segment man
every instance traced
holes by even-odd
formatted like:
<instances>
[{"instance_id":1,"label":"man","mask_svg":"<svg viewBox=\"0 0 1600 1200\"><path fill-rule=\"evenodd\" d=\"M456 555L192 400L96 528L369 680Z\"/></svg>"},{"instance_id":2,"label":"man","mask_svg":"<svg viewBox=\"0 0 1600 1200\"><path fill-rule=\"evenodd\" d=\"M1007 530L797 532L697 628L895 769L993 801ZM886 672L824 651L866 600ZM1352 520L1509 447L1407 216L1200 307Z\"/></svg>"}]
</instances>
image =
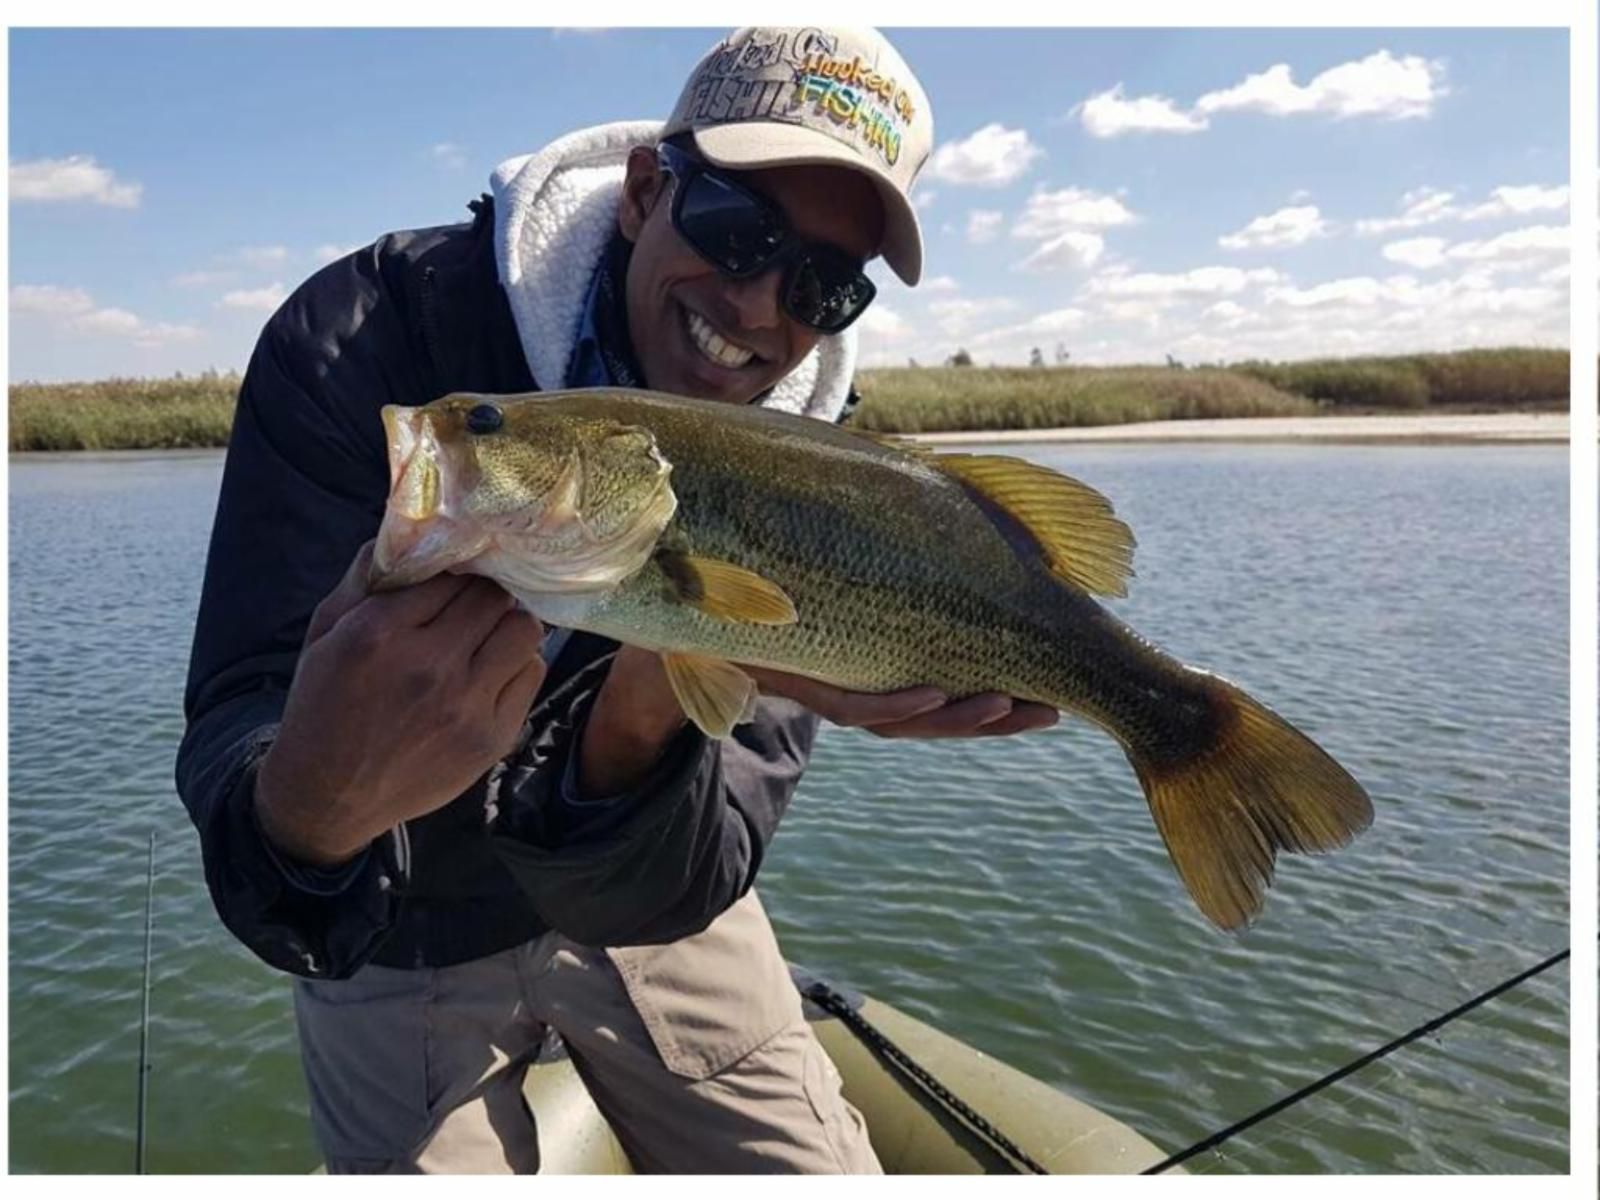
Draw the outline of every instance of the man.
<instances>
[{"instance_id":1,"label":"man","mask_svg":"<svg viewBox=\"0 0 1600 1200\"><path fill-rule=\"evenodd\" d=\"M243 383L216 518L187 691L178 785L200 832L208 882L223 922L264 960L292 974L314 1129L331 1171L536 1171L538 1129L520 1088L547 1028L555 1028L638 1169L662 1171L877 1171L864 1130L807 1024L751 882L808 757L820 716L894 737L1008 734L1054 722L1054 711L992 695L951 701L930 689L869 697L776 672L756 673L764 695L753 721L712 742L684 719L655 655L582 633L545 630L489 580L448 574L390 594L366 594L366 567L388 489L380 406L423 403L447 392L516 393L552 386L640 386L836 419L848 394L855 347L847 328L872 298L861 266L879 252L908 285L921 273L921 240L907 192L933 144L928 101L898 54L873 31L741 29L697 65L669 122L599 126L502 165L472 224L393 234L316 274L268 321Z\"/></svg>"}]
</instances>

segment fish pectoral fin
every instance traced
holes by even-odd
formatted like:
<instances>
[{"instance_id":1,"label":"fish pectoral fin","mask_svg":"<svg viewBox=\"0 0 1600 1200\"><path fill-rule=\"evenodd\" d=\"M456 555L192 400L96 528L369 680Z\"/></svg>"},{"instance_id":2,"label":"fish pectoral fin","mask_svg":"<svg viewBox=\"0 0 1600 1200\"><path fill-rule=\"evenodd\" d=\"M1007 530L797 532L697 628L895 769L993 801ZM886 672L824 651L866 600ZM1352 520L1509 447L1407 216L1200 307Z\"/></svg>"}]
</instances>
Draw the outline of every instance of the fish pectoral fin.
<instances>
[{"instance_id":1,"label":"fish pectoral fin","mask_svg":"<svg viewBox=\"0 0 1600 1200\"><path fill-rule=\"evenodd\" d=\"M724 660L690 653L662 651L660 655L675 695L688 717L710 737L721 738L728 736L734 725L753 719L758 690L753 679L739 668Z\"/></svg>"},{"instance_id":2,"label":"fish pectoral fin","mask_svg":"<svg viewBox=\"0 0 1600 1200\"><path fill-rule=\"evenodd\" d=\"M797 622L798 616L793 602L780 586L762 576L728 562L662 548L655 559L679 601L709 615L730 621L763 625L789 625Z\"/></svg>"},{"instance_id":3,"label":"fish pectoral fin","mask_svg":"<svg viewBox=\"0 0 1600 1200\"><path fill-rule=\"evenodd\" d=\"M1115 516L1110 502L1098 491L1075 479L1023 460L995 455L943 454L929 456L925 461L962 485L1003 533L1011 534L1010 522L1030 538L1054 575L1092 594L1126 596L1127 580L1133 575L1132 560L1135 538L1128 526Z\"/></svg>"}]
</instances>

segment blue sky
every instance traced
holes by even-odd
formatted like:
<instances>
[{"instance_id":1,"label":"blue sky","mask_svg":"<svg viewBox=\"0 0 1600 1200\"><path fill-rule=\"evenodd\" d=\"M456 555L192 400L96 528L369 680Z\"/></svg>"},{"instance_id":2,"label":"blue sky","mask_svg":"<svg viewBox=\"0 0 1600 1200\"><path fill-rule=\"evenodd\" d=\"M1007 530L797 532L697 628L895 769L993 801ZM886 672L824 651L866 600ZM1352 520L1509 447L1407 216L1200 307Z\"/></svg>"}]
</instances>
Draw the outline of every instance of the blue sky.
<instances>
[{"instance_id":1,"label":"blue sky","mask_svg":"<svg viewBox=\"0 0 1600 1200\"><path fill-rule=\"evenodd\" d=\"M1083 362L1201 361L1567 342L1567 50L1564 30L887 30L931 97L937 149L916 188L927 250L924 287L908 291L880 270L881 298L861 326L865 364L934 363L963 345L981 362L1024 362L1033 346ZM329 257L388 230L458 221L496 163L587 124L665 115L689 69L720 30L11 30L10 43L10 379L81 379L243 367L260 326L279 299Z\"/></svg>"}]
</instances>

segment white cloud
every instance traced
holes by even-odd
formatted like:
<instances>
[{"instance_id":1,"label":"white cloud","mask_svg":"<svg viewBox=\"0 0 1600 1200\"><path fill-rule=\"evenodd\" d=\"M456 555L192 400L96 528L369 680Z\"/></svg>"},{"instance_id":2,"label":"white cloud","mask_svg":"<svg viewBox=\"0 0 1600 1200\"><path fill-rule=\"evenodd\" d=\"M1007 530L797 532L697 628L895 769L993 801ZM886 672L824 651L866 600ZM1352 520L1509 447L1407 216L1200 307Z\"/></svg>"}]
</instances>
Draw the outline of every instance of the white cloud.
<instances>
[{"instance_id":1,"label":"white cloud","mask_svg":"<svg viewBox=\"0 0 1600 1200\"><path fill-rule=\"evenodd\" d=\"M894 310L880 303L874 303L862 314L859 323L863 336L882 341L902 340L914 333L911 325Z\"/></svg>"},{"instance_id":2,"label":"white cloud","mask_svg":"<svg viewBox=\"0 0 1600 1200\"><path fill-rule=\"evenodd\" d=\"M1541 225L1509 231L1489 239L1464 242L1452 245L1445 254L1452 260L1475 262L1489 268L1512 268L1545 259L1554 254L1565 255L1570 254L1571 240L1569 227Z\"/></svg>"},{"instance_id":3,"label":"white cloud","mask_svg":"<svg viewBox=\"0 0 1600 1200\"><path fill-rule=\"evenodd\" d=\"M1130 133L1145 132L1190 133L1205 130L1209 124L1205 119L1181 112L1167 97L1155 95L1123 99L1123 84L1119 83L1107 91L1092 96L1071 110L1078 115L1086 132L1096 138L1110 138Z\"/></svg>"},{"instance_id":4,"label":"white cloud","mask_svg":"<svg viewBox=\"0 0 1600 1200\"><path fill-rule=\"evenodd\" d=\"M1181 273L1105 273L1089 281L1086 289L1092 295L1136 296L1175 298L1237 294L1256 284L1272 284L1282 278L1276 270L1269 268L1250 270L1213 266L1197 268Z\"/></svg>"},{"instance_id":5,"label":"white cloud","mask_svg":"<svg viewBox=\"0 0 1600 1200\"><path fill-rule=\"evenodd\" d=\"M1295 246L1317 237L1326 236L1328 229L1316 205L1283 208L1252 220L1241 230L1219 238L1219 245L1228 249L1241 249Z\"/></svg>"},{"instance_id":6,"label":"white cloud","mask_svg":"<svg viewBox=\"0 0 1600 1200\"><path fill-rule=\"evenodd\" d=\"M329 243L317 246L312 252L313 257L321 264L325 265L348 255L361 247L357 246L345 246Z\"/></svg>"},{"instance_id":7,"label":"white cloud","mask_svg":"<svg viewBox=\"0 0 1600 1200\"><path fill-rule=\"evenodd\" d=\"M284 265L289 260L289 250L280 244L242 247L225 256L225 260L253 269L270 270Z\"/></svg>"},{"instance_id":8,"label":"white cloud","mask_svg":"<svg viewBox=\"0 0 1600 1200\"><path fill-rule=\"evenodd\" d=\"M1389 243L1383 246L1381 253L1385 259L1418 269L1427 269L1443 265L1445 261L1444 250L1447 244L1446 239L1437 237L1421 237Z\"/></svg>"},{"instance_id":9,"label":"white cloud","mask_svg":"<svg viewBox=\"0 0 1600 1200\"><path fill-rule=\"evenodd\" d=\"M945 143L934 152L923 173L927 178L943 180L948 183L992 187L1004 186L1019 178L1043 152L1029 137L1025 129L1009 130L999 123L992 123L983 127L964 140Z\"/></svg>"},{"instance_id":10,"label":"white cloud","mask_svg":"<svg viewBox=\"0 0 1600 1200\"><path fill-rule=\"evenodd\" d=\"M141 326L139 318L131 312L117 308L101 308L83 314L75 319L74 324L79 328L89 332L126 335L130 335L137 332Z\"/></svg>"},{"instance_id":11,"label":"white cloud","mask_svg":"<svg viewBox=\"0 0 1600 1200\"><path fill-rule=\"evenodd\" d=\"M959 290L959 286L956 280L948 275L940 275L921 281L920 288L924 293L938 293L951 292Z\"/></svg>"},{"instance_id":12,"label":"white cloud","mask_svg":"<svg viewBox=\"0 0 1600 1200\"><path fill-rule=\"evenodd\" d=\"M228 281L233 277L233 272L227 271L216 271L201 270L179 274L170 281L176 286L185 287L198 287L209 286Z\"/></svg>"},{"instance_id":13,"label":"white cloud","mask_svg":"<svg viewBox=\"0 0 1600 1200\"><path fill-rule=\"evenodd\" d=\"M72 316L89 312L94 308L91 296L85 290L74 288L65 288L53 285L14 285L9 291L9 303L12 314L27 314L51 316Z\"/></svg>"},{"instance_id":14,"label":"white cloud","mask_svg":"<svg viewBox=\"0 0 1600 1200\"><path fill-rule=\"evenodd\" d=\"M1386 286L1375 278L1364 276L1331 281L1303 289L1288 286L1272 288L1267 291L1266 298L1269 303L1287 305L1296 309L1336 304L1370 306L1386 296Z\"/></svg>"},{"instance_id":15,"label":"white cloud","mask_svg":"<svg viewBox=\"0 0 1600 1200\"><path fill-rule=\"evenodd\" d=\"M979 346L991 346L997 343L1016 339L1055 335L1081 328L1088 319L1089 314L1080 308L1068 307L1042 313L1023 323L985 332L973 339L973 344Z\"/></svg>"},{"instance_id":16,"label":"white cloud","mask_svg":"<svg viewBox=\"0 0 1600 1200\"><path fill-rule=\"evenodd\" d=\"M72 333L129 339L137 346L146 348L198 338L201 331L190 325L146 322L130 311L114 307L97 307L87 290L49 285L14 285L9 292L10 311L15 316L40 318L57 329Z\"/></svg>"},{"instance_id":17,"label":"white cloud","mask_svg":"<svg viewBox=\"0 0 1600 1200\"><path fill-rule=\"evenodd\" d=\"M919 189L913 198L914 207L920 211L925 211L931 207L939 193L935 190Z\"/></svg>"},{"instance_id":18,"label":"white cloud","mask_svg":"<svg viewBox=\"0 0 1600 1200\"><path fill-rule=\"evenodd\" d=\"M995 298L957 299L931 302L928 306L928 314L935 319L941 332L947 337L957 337L965 333L979 320L1014 310L1017 306L1017 301L1006 297Z\"/></svg>"},{"instance_id":19,"label":"white cloud","mask_svg":"<svg viewBox=\"0 0 1600 1200\"><path fill-rule=\"evenodd\" d=\"M279 307L288 294L281 283L275 282L265 287L257 289L234 290L224 294L218 303L222 307L249 310L272 311Z\"/></svg>"},{"instance_id":20,"label":"white cloud","mask_svg":"<svg viewBox=\"0 0 1600 1200\"><path fill-rule=\"evenodd\" d=\"M1454 193L1424 186L1405 193L1401 199L1402 213L1396 217L1357 220L1355 228L1358 234L1369 235L1385 233L1395 230L1416 228L1437 223L1460 215L1460 210L1452 203Z\"/></svg>"},{"instance_id":21,"label":"white cloud","mask_svg":"<svg viewBox=\"0 0 1600 1200\"><path fill-rule=\"evenodd\" d=\"M9 164L10 197L14 200L37 201L85 201L110 207L131 208L139 206L143 184L118 181L113 170L99 165L92 156L73 155L63 159L43 159Z\"/></svg>"},{"instance_id":22,"label":"white cloud","mask_svg":"<svg viewBox=\"0 0 1600 1200\"><path fill-rule=\"evenodd\" d=\"M1540 284L1551 285L1565 283L1570 279L1571 273L1570 261L1558 264L1539 274L1536 279Z\"/></svg>"},{"instance_id":23,"label":"white cloud","mask_svg":"<svg viewBox=\"0 0 1600 1200\"><path fill-rule=\"evenodd\" d=\"M1204 115L1228 111L1254 111L1274 116L1323 113L1342 118L1369 116L1400 119L1430 116L1434 103L1445 94L1442 65L1416 56L1394 57L1385 49L1357 61L1345 63L1321 72L1303 87L1294 82L1290 66L1281 63L1248 77L1236 86L1202 95L1194 106L1197 113Z\"/></svg>"},{"instance_id":24,"label":"white cloud","mask_svg":"<svg viewBox=\"0 0 1600 1200\"><path fill-rule=\"evenodd\" d=\"M981 244L993 241L997 235L1005 215L999 210L971 210L967 226L967 239L974 244Z\"/></svg>"},{"instance_id":25,"label":"white cloud","mask_svg":"<svg viewBox=\"0 0 1600 1200\"><path fill-rule=\"evenodd\" d=\"M1099 260L1104 249L1104 240L1099 234L1070 230L1042 244L1031 254L1017 265L1017 269L1037 272L1087 268Z\"/></svg>"},{"instance_id":26,"label":"white cloud","mask_svg":"<svg viewBox=\"0 0 1600 1200\"><path fill-rule=\"evenodd\" d=\"M1555 186L1527 185L1523 186L1501 186L1493 189L1489 201L1466 210L1461 215L1463 220L1488 219L1546 211L1561 211L1569 204L1570 189L1567 185Z\"/></svg>"},{"instance_id":27,"label":"white cloud","mask_svg":"<svg viewBox=\"0 0 1600 1200\"><path fill-rule=\"evenodd\" d=\"M1013 230L1013 236L1039 239L1054 238L1069 230L1100 229L1132 223L1138 219L1117 197L1084 189L1068 187L1056 191L1036 190L1030 197Z\"/></svg>"},{"instance_id":28,"label":"white cloud","mask_svg":"<svg viewBox=\"0 0 1600 1200\"><path fill-rule=\"evenodd\" d=\"M430 147L430 154L434 161L445 168L454 170L464 168L467 164L467 155L464 147L452 142L440 142Z\"/></svg>"},{"instance_id":29,"label":"white cloud","mask_svg":"<svg viewBox=\"0 0 1600 1200\"><path fill-rule=\"evenodd\" d=\"M1236 320L1246 315L1248 311L1238 304L1230 300L1222 300L1206 308L1201 315L1225 321Z\"/></svg>"}]
</instances>

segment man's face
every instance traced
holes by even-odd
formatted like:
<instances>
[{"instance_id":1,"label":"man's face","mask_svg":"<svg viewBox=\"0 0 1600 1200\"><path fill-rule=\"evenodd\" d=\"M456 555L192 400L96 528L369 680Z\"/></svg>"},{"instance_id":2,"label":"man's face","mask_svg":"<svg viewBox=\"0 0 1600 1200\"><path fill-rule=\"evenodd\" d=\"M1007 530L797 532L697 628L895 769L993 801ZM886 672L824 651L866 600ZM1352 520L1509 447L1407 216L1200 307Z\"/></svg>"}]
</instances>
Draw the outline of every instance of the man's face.
<instances>
[{"instance_id":1,"label":"man's face","mask_svg":"<svg viewBox=\"0 0 1600 1200\"><path fill-rule=\"evenodd\" d=\"M748 403L791 371L817 343L820 332L789 317L779 302L781 266L744 280L729 278L697 254L676 232L670 218L672 177L659 171L654 150L636 147L629 159L618 226L634 244L626 285L627 315L634 348L648 385L656 390L735 403ZM783 211L793 233L804 239L828 243L864 261L876 253L882 237L882 209L875 187L860 173L836 167L798 166L737 173L740 182L774 201ZM747 352L747 362L728 365Z\"/></svg>"}]
</instances>

